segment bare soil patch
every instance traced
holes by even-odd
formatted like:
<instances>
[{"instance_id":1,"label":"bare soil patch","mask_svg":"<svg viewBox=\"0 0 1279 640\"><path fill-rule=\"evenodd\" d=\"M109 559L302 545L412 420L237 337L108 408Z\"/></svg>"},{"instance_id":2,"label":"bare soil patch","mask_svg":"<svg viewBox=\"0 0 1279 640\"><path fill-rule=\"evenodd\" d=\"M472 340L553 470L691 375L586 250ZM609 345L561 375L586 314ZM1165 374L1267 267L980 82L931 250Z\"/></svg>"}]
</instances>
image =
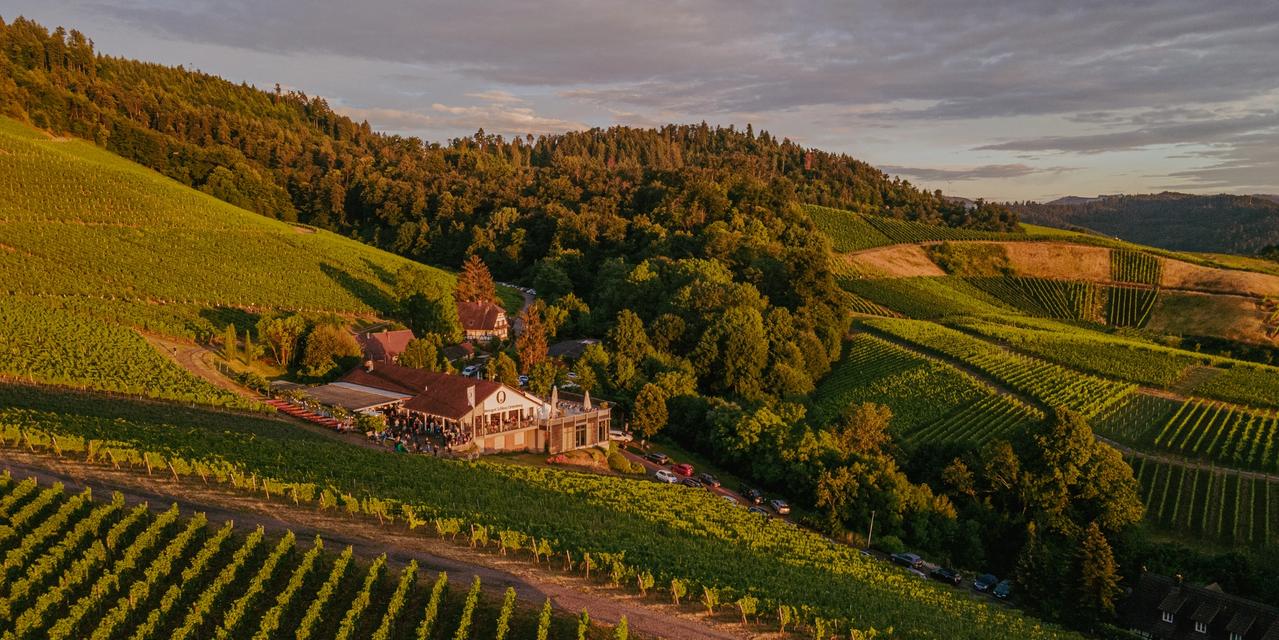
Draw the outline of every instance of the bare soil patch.
<instances>
[{"instance_id":1,"label":"bare soil patch","mask_svg":"<svg viewBox=\"0 0 1279 640\"><path fill-rule=\"evenodd\" d=\"M1165 260L1161 284L1164 288L1192 290L1223 293L1233 293L1260 297L1279 296L1279 276L1253 272L1228 270L1205 267L1175 260Z\"/></svg>"},{"instance_id":2,"label":"bare soil patch","mask_svg":"<svg viewBox=\"0 0 1279 640\"><path fill-rule=\"evenodd\" d=\"M874 249L846 255L847 262L860 273L876 277L946 276L946 273L931 260L921 245L907 244Z\"/></svg>"}]
</instances>

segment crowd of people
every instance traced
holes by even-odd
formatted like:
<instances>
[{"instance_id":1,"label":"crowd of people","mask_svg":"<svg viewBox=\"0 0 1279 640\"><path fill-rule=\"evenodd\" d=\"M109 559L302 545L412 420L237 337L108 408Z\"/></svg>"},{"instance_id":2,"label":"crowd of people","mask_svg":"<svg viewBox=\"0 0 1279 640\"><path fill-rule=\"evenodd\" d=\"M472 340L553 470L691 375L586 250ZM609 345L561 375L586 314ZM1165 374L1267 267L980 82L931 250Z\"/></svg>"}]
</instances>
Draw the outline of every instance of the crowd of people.
<instances>
[{"instance_id":1,"label":"crowd of people","mask_svg":"<svg viewBox=\"0 0 1279 640\"><path fill-rule=\"evenodd\" d=\"M446 453L456 446L465 445L471 441L471 432L457 426L426 418L397 409L384 414L385 428L379 431L370 431L365 434L371 439L402 452L423 453L438 455Z\"/></svg>"}]
</instances>

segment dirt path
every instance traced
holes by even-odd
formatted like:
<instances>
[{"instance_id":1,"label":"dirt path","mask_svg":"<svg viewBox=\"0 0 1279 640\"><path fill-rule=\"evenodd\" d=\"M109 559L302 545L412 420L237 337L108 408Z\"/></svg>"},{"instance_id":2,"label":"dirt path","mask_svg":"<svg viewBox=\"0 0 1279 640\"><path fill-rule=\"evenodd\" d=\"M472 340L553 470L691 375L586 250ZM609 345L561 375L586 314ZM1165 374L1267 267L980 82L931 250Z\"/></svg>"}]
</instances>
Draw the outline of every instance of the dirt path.
<instances>
[{"instance_id":1,"label":"dirt path","mask_svg":"<svg viewBox=\"0 0 1279 640\"><path fill-rule=\"evenodd\" d=\"M351 545L358 555L368 559L384 552L392 564L403 565L413 558L425 569L449 572L451 581L462 585L478 575L487 589L498 595L509 586L515 589L518 597L530 606L539 606L548 596L559 610L571 612L589 611L592 618L613 625L624 615L633 634L652 638L729 640L776 637L758 626L744 627L727 611L710 621L693 606L676 607L652 597L646 599L548 568L532 566L525 558L509 558L436 539L428 533L412 532L399 525L381 526L371 521L250 496L215 485L207 486L195 481L177 481L167 476L148 476L129 471L6 449L0 451L0 467L17 477L35 476L42 483L62 482L71 492L91 487L99 499L119 490L130 503L148 502L156 511L176 502L185 513L203 512L213 521L233 520L241 531L259 525L270 532L281 533L289 529L302 538L319 535L335 546Z\"/></svg>"},{"instance_id":2,"label":"dirt path","mask_svg":"<svg viewBox=\"0 0 1279 640\"><path fill-rule=\"evenodd\" d=\"M211 353L208 349L198 344L183 342L149 333L138 333L163 354L194 375L216 386L253 400L261 400L260 395L234 382L211 366L206 359L206 355Z\"/></svg>"}]
</instances>

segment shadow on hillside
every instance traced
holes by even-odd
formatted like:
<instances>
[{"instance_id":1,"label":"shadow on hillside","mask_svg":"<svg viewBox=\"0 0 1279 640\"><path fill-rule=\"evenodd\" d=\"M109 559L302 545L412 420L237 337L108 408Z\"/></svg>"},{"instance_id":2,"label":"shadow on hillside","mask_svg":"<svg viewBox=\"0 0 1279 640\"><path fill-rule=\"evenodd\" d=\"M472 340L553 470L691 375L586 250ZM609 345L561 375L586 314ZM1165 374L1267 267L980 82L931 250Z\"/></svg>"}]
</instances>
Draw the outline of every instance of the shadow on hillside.
<instances>
[{"instance_id":1,"label":"shadow on hillside","mask_svg":"<svg viewBox=\"0 0 1279 640\"><path fill-rule=\"evenodd\" d=\"M323 263L319 266L325 274L365 304L382 313L389 313L392 309L392 301L388 294L374 283L359 278L329 263Z\"/></svg>"},{"instance_id":2,"label":"shadow on hillside","mask_svg":"<svg viewBox=\"0 0 1279 640\"><path fill-rule=\"evenodd\" d=\"M237 308L225 307L204 308L199 311L200 317L211 323L216 331L224 330L227 324L233 324L236 328L238 334L255 327L260 318L260 314Z\"/></svg>"},{"instance_id":3,"label":"shadow on hillside","mask_svg":"<svg viewBox=\"0 0 1279 640\"><path fill-rule=\"evenodd\" d=\"M365 265L381 282L389 287L394 287L396 279L394 274L377 264L367 258L362 258L362 261Z\"/></svg>"}]
</instances>

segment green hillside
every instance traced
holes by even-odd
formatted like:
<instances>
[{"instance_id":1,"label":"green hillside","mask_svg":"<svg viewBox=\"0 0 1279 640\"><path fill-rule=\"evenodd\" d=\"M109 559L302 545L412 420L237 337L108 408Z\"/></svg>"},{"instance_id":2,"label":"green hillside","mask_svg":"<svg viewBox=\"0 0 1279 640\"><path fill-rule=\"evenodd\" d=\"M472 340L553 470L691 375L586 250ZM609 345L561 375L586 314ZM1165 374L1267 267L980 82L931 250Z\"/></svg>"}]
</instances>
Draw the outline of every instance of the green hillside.
<instances>
[{"instance_id":1,"label":"green hillside","mask_svg":"<svg viewBox=\"0 0 1279 640\"><path fill-rule=\"evenodd\" d=\"M0 373L29 380L215 404L238 404L231 395L194 378L154 351L133 329L187 338L210 337L232 318L252 318L271 311L296 310L373 316L391 311L394 273L412 262L325 231L271 220L222 202L81 141L52 137L9 119L0 119L0 315L6 330L0 337ZM432 269L444 286L451 286L452 275Z\"/></svg>"}]
</instances>

